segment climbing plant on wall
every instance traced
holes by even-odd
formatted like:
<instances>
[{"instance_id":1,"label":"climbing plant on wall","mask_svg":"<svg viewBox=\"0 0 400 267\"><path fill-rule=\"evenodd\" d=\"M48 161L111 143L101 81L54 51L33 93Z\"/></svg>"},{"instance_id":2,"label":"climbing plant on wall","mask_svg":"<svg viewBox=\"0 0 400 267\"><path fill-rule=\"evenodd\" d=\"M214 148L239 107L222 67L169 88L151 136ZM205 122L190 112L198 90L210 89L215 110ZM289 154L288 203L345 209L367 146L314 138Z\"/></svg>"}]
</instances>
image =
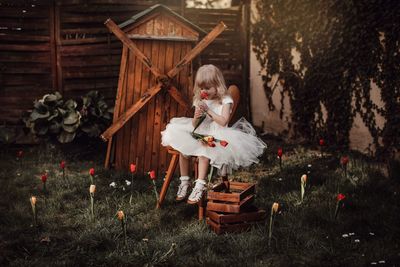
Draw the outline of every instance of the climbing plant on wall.
<instances>
[{"instance_id":1,"label":"climbing plant on wall","mask_svg":"<svg viewBox=\"0 0 400 267\"><path fill-rule=\"evenodd\" d=\"M292 0L259 0L255 2L258 15L253 27L252 35L255 53L263 69L264 88L269 101L269 109L275 109L272 97L274 83L270 81L274 74L279 74L279 79L283 87L282 97L285 92L289 96L292 110L292 126L296 134L309 138L323 137L342 148L349 148L349 133L355 116L359 114L368 128L379 155L386 154L400 148L400 21L399 17L400 1L392 0L385 1L373 0L362 1L356 0L306 0L302 1ZM382 105L378 106L371 98L371 83L375 83L380 89ZM301 56L299 64L293 65L293 51L297 51ZM376 125L376 116L382 116L385 120L384 127ZM325 121L322 115L322 104L328 113Z\"/></svg>"}]
</instances>

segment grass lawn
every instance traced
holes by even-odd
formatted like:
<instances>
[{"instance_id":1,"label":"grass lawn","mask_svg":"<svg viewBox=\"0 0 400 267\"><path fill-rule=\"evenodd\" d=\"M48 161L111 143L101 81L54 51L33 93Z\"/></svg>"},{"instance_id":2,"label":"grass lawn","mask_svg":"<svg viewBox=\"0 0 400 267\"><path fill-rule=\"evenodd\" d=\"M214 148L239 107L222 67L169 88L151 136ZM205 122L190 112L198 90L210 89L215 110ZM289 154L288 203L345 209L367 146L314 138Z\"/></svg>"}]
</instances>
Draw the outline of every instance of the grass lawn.
<instances>
[{"instance_id":1,"label":"grass lawn","mask_svg":"<svg viewBox=\"0 0 400 267\"><path fill-rule=\"evenodd\" d=\"M162 210L155 210L155 196L148 177L134 177L133 186L122 185L131 178L129 172L105 171L102 167L106 145L98 143L85 143L77 145L60 146L48 145L2 148L0 162L1 192L0 205L0 266L8 266L196 266L375 266L400 266L400 194L399 179L385 178L381 171L381 165L357 154L351 154L346 178L340 166L340 153L325 153L322 158L317 149L304 146L287 144L272 138L265 138L269 147L259 165L235 172L231 177L234 181L250 181L257 184L255 205L266 210L268 218L265 223L259 223L250 231L237 234L215 235L206 224L197 220L197 207L173 202L178 178L172 183ZM95 219L91 222L89 190L89 170L92 166L96 171L95 178L96 190L94 203ZM268 246L269 216L273 202L278 202L282 209L275 217L271 245ZM115 215L118 210L125 211L127 222L127 245L125 245L120 223ZM32 211L29 198L33 195L37 196L38 227L33 227ZM300 176L308 172L308 180L303 203L299 205L300 195ZM336 197L338 192L345 194L344 205L335 220ZM283 170L280 170L276 154L278 146L284 146ZM41 173L48 171L47 188L48 192L45 196L42 190ZM67 182L63 180L59 164L62 159L66 161ZM25 152L22 160L17 160L15 154L21 149ZM162 183L162 177L158 177L157 184L159 191ZM116 182L118 188L109 187L110 182Z\"/></svg>"}]
</instances>

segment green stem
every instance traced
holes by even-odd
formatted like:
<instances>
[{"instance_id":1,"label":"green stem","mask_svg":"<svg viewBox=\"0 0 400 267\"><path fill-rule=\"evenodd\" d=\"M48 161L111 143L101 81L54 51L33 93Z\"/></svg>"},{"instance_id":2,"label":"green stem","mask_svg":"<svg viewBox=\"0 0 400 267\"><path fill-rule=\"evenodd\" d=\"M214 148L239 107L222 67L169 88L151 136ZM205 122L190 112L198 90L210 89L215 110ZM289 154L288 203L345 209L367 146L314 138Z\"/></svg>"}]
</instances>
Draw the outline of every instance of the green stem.
<instances>
[{"instance_id":1,"label":"green stem","mask_svg":"<svg viewBox=\"0 0 400 267\"><path fill-rule=\"evenodd\" d=\"M271 211L269 226L268 244L269 248L270 247L272 235L273 227L273 211Z\"/></svg>"},{"instance_id":2,"label":"green stem","mask_svg":"<svg viewBox=\"0 0 400 267\"><path fill-rule=\"evenodd\" d=\"M90 196L91 200L91 213L92 221L94 221L94 199L92 195Z\"/></svg>"},{"instance_id":3,"label":"green stem","mask_svg":"<svg viewBox=\"0 0 400 267\"><path fill-rule=\"evenodd\" d=\"M33 223L35 228L37 225L37 220L36 209L35 205L32 205L33 219Z\"/></svg>"},{"instance_id":4,"label":"green stem","mask_svg":"<svg viewBox=\"0 0 400 267\"><path fill-rule=\"evenodd\" d=\"M155 180L152 180L153 184L153 188L155 193L156 199L157 203L158 202L158 198L159 199L157 190Z\"/></svg>"},{"instance_id":5,"label":"green stem","mask_svg":"<svg viewBox=\"0 0 400 267\"><path fill-rule=\"evenodd\" d=\"M206 117L206 116L204 113L198 120L196 125L192 132L193 134L195 131L200 125L204 120Z\"/></svg>"},{"instance_id":6,"label":"green stem","mask_svg":"<svg viewBox=\"0 0 400 267\"><path fill-rule=\"evenodd\" d=\"M123 228L124 242L125 246L127 247L127 238L126 223L125 218L121 220L122 230Z\"/></svg>"}]
</instances>

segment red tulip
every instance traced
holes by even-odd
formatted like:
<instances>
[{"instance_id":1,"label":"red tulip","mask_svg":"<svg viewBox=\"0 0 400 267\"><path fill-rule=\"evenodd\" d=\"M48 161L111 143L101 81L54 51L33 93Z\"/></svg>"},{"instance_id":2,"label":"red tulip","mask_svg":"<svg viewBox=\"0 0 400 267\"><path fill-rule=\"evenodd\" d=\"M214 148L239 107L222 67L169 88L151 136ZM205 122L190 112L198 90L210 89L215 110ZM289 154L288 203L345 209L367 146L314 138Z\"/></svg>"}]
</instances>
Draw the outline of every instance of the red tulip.
<instances>
[{"instance_id":1,"label":"red tulip","mask_svg":"<svg viewBox=\"0 0 400 267\"><path fill-rule=\"evenodd\" d=\"M346 198L344 194L339 193L337 196L337 200L338 202L344 200Z\"/></svg>"},{"instance_id":2,"label":"red tulip","mask_svg":"<svg viewBox=\"0 0 400 267\"><path fill-rule=\"evenodd\" d=\"M153 170L149 172L149 175L151 180L155 180L156 178L156 174L154 170Z\"/></svg>"},{"instance_id":3,"label":"red tulip","mask_svg":"<svg viewBox=\"0 0 400 267\"><path fill-rule=\"evenodd\" d=\"M203 93L202 91L200 95L201 99L207 100L209 96L208 93L203 91Z\"/></svg>"},{"instance_id":4,"label":"red tulip","mask_svg":"<svg viewBox=\"0 0 400 267\"><path fill-rule=\"evenodd\" d=\"M89 170L89 174L92 176L94 176L95 172L94 168L92 168Z\"/></svg>"},{"instance_id":5,"label":"red tulip","mask_svg":"<svg viewBox=\"0 0 400 267\"><path fill-rule=\"evenodd\" d=\"M228 142L224 140L221 140L220 143L221 146L226 147L228 144Z\"/></svg>"},{"instance_id":6,"label":"red tulip","mask_svg":"<svg viewBox=\"0 0 400 267\"><path fill-rule=\"evenodd\" d=\"M65 165L66 165L65 161L61 161L60 166L61 169L65 169Z\"/></svg>"},{"instance_id":7,"label":"red tulip","mask_svg":"<svg viewBox=\"0 0 400 267\"><path fill-rule=\"evenodd\" d=\"M347 165L349 161L349 157L347 156L343 156L341 159L341 164L345 166L346 165Z\"/></svg>"},{"instance_id":8,"label":"red tulip","mask_svg":"<svg viewBox=\"0 0 400 267\"><path fill-rule=\"evenodd\" d=\"M282 148L278 148L278 150L277 154L279 158L281 158L283 154L283 149Z\"/></svg>"},{"instance_id":9,"label":"red tulip","mask_svg":"<svg viewBox=\"0 0 400 267\"><path fill-rule=\"evenodd\" d=\"M45 183L46 183L47 179L47 174L46 173L42 175L41 178L42 182Z\"/></svg>"},{"instance_id":10,"label":"red tulip","mask_svg":"<svg viewBox=\"0 0 400 267\"><path fill-rule=\"evenodd\" d=\"M319 145L322 146L326 145L325 144L324 138L323 140L322 137L319 141Z\"/></svg>"},{"instance_id":11,"label":"red tulip","mask_svg":"<svg viewBox=\"0 0 400 267\"><path fill-rule=\"evenodd\" d=\"M21 150L17 152L17 156L18 158L22 158L24 154L23 150Z\"/></svg>"},{"instance_id":12,"label":"red tulip","mask_svg":"<svg viewBox=\"0 0 400 267\"><path fill-rule=\"evenodd\" d=\"M216 146L214 142L208 142L208 146L211 147L215 147Z\"/></svg>"},{"instance_id":13,"label":"red tulip","mask_svg":"<svg viewBox=\"0 0 400 267\"><path fill-rule=\"evenodd\" d=\"M130 164L130 172L133 173L136 171L136 165L134 164Z\"/></svg>"}]
</instances>

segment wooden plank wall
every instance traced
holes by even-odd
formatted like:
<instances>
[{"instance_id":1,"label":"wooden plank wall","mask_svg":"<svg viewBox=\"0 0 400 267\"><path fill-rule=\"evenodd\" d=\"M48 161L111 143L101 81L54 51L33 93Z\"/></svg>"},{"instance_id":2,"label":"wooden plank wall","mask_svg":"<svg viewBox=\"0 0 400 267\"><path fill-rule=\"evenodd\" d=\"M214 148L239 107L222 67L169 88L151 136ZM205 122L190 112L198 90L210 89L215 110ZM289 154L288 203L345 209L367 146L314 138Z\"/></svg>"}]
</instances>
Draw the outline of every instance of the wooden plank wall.
<instances>
[{"instance_id":1,"label":"wooden plank wall","mask_svg":"<svg viewBox=\"0 0 400 267\"><path fill-rule=\"evenodd\" d=\"M48 89L53 87L55 56L52 44L54 37L54 26L49 1L36 1L30 4L25 1L20 1L16 0L7 2L2 1L0 8L0 123L14 124L18 124L22 112L33 106L33 100L42 96Z\"/></svg>"},{"instance_id":2,"label":"wooden plank wall","mask_svg":"<svg viewBox=\"0 0 400 267\"><path fill-rule=\"evenodd\" d=\"M141 1L119 0L64 0L60 1L30 0L10 0L0 1L0 123L21 124L20 118L22 111L32 108L32 102L46 93L58 90L67 98L78 97L91 90L99 90L112 105L115 99L122 48L121 42L108 32L103 23L109 16L117 23L121 23L133 15L157 3L166 4L166 1L146 0ZM168 6L208 32L222 19L229 27L213 44L202 53L200 60L195 60L194 70L200 64L212 63L220 67L223 71L228 84L237 84L246 95L247 85L243 76L243 55L245 47L242 40L242 31L238 31L241 24L242 10L238 8L222 10L190 9L182 9L181 0L170 0Z\"/></svg>"}]
</instances>

